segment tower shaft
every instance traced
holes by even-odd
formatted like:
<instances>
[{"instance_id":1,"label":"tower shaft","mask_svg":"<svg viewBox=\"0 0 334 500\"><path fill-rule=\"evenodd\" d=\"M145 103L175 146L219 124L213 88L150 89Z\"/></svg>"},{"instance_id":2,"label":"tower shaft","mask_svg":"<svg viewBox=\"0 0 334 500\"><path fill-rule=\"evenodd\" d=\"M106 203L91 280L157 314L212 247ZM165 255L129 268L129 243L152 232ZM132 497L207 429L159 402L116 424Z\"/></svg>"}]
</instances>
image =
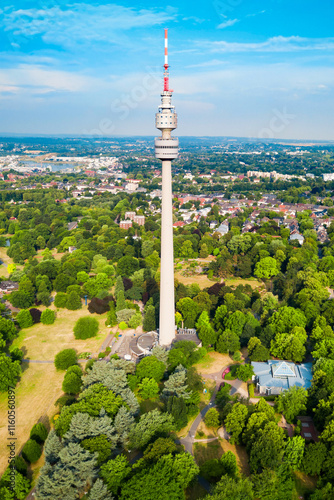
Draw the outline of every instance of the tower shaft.
<instances>
[{"instance_id":1,"label":"tower shaft","mask_svg":"<svg viewBox=\"0 0 334 500\"><path fill-rule=\"evenodd\" d=\"M175 315L174 282L174 263L173 240L173 227L172 204L172 185L171 164L171 160L162 160L162 210L161 233L161 259L160 282L160 310L159 333L159 344L167 346L171 344L175 336Z\"/></svg>"},{"instance_id":2,"label":"tower shaft","mask_svg":"<svg viewBox=\"0 0 334 500\"><path fill-rule=\"evenodd\" d=\"M163 346L169 346L175 337L175 310L174 287L174 263L173 240L172 184L171 162L178 157L178 139L171 136L171 132L177 127L177 115L171 102L172 92L169 88L168 42L167 33L165 29L165 53L164 76L164 89L161 95L161 104L156 115L156 126L162 133L161 137L155 138L155 156L162 161L162 208L161 231L161 259L160 282L160 310L159 333L159 344Z\"/></svg>"}]
</instances>

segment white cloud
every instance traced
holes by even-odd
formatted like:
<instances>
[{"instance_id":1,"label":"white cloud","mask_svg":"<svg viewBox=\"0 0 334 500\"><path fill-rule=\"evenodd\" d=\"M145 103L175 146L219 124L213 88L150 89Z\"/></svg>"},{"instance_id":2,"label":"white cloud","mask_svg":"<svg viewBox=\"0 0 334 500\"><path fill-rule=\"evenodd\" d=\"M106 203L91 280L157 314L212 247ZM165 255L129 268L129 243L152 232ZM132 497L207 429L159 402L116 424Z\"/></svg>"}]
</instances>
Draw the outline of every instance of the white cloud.
<instances>
[{"instance_id":1,"label":"white cloud","mask_svg":"<svg viewBox=\"0 0 334 500\"><path fill-rule=\"evenodd\" d=\"M0 88L17 93L43 94L53 92L77 92L86 91L98 84L98 80L78 74L68 72L49 69L38 66L22 64L15 68L0 70Z\"/></svg>"},{"instance_id":2,"label":"white cloud","mask_svg":"<svg viewBox=\"0 0 334 500\"><path fill-rule=\"evenodd\" d=\"M305 38L297 36L284 37L282 36L277 36L268 39L262 42L238 42L216 41L200 41L197 44L212 52L228 53L249 52L286 52L309 51L332 51L334 48L334 38L326 38L322 39L316 38Z\"/></svg>"},{"instance_id":3,"label":"white cloud","mask_svg":"<svg viewBox=\"0 0 334 500\"><path fill-rule=\"evenodd\" d=\"M217 29L223 29L232 26L240 21L237 19L231 19L226 21L225 21L221 23L217 26Z\"/></svg>"},{"instance_id":4,"label":"white cloud","mask_svg":"<svg viewBox=\"0 0 334 500\"><path fill-rule=\"evenodd\" d=\"M136 9L113 4L99 5L92 5L85 3L75 3L64 6L56 6L46 9L10 9L4 12L2 22L6 32L10 32L17 37L21 36L28 37L40 35L46 43L69 47L75 45L89 42L120 43L124 42L123 32L138 28L160 25L175 18L176 10L168 7L164 10L152 9Z\"/></svg>"}]
</instances>

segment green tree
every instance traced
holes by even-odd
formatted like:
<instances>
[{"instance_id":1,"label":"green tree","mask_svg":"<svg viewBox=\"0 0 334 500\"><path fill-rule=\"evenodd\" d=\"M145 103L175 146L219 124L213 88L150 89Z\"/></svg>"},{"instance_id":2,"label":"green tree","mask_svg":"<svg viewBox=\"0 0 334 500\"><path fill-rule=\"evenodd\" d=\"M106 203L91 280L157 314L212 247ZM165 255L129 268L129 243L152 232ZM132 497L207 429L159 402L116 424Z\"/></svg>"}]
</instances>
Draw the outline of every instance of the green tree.
<instances>
[{"instance_id":1,"label":"green tree","mask_svg":"<svg viewBox=\"0 0 334 500\"><path fill-rule=\"evenodd\" d=\"M176 430L178 431L185 427L188 422L187 411L187 407L185 401L182 397L172 395L167 398L167 410L172 416L174 420Z\"/></svg>"},{"instance_id":2,"label":"green tree","mask_svg":"<svg viewBox=\"0 0 334 500\"><path fill-rule=\"evenodd\" d=\"M304 452L305 445L305 441L303 437L299 436L294 436L296 437L289 438L286 445L284 458L293 472L294 471L299 470L302 460Z\"/></svg>"},{"instance_id":3,"label":"green tree","mask_svg":"<svg viewBox=\"0 0 334 500\"><path fill-rule=\"evenodd\" d=\"M101 466L100 475L106 484L108 488L112 493L117 494L118 490L125 479L129 476L131 471L131 467L126 457L119 454L115 459L109 461Z\"/></svg>"},{"instance_id":4,"label":"green tree","mask_svg":"<svg viewBox=\"0 0 334 500\"><path fill-rule=\"evenodd\" d=\"M18 500L24 500L28 494L31 488L31 484L30 480L25 477L15 468L12 470L8 467L5 472L2 476L0 480L0 498L3 500L13 500L14 498Z\"/></svg>"},{"instance_id":5,"label":"green tree","mask_svg":"<svg viewBox=\"0 0 334 500\"><path fill-rule=\"evenodd\" d=\"M231 440L232 443L239 443L239 439L242 432L246 424L246 420L248 415L248 411L246 406L240 403L235 403L232 408L231 412L226 416L225 422L226 430L232 435Z\"/></svg>"},{"instance_id":6,"label":"green tree","mask_svg":"<svg viewBox=\"0 0 334 500\"><path fill-rule=\"evenodd\" d=\"M201 309L199 305L192 299L188 297L186 297L179 300L176 305L177 309L182 315L184 319L184 328L194 328L195 326L196 320L200 313Z\"/></svg>"},{"instance_id":7,"label":"green tree","mask_svg":"<svg viewBox=\"0 0 334 500\"><path fill-rule=\"evenodd\" d=\"M153 305L149 305L146 310L144 317L143 324L143 330L146 331L154 331L156 328L155 308Z\"/></svg>"},{"instance_id":8,"label":"green tree","mask_svg":"<svg viewBox=\"0 0 334 500\"><path fill-rule=\"evenodd\" d=\"M30 432L30 438L34 440L38 443L40 444L44 443L48 435L48 432L46 428L43 423L36 423L32 428Z\"/></svg>"},{"instance_id":9,"label":"green tree","mask_svg":"<svg viewBox=\"0 0 334 500\"><path fill-rule=\"evenodd\" d=\"M77 364L77 355L74 349L65 349L61 351L55 356L55 364L56 368L62 370L66 370L71 366Z\"/></svg>"},{"instance_id":10,"label":"green tree","mask_svg":"<svg viewBox=\"0 0 334 500\"><path fill-rule=\"evenodd\" d=\"M111 453L111 444L108 438L105 434L101 434L98 436L93 436L95 437L85 439L80 443L83 448L93 453L97 453L97 464L99 465L106 461L110 457Z\"/></svg>"},{"instance_id":11,"label":"green tree","mask_svg":"<svg viewBox=\"0 0 334 500\"><path fill-rule=\"evenodd\" d=\"M12 361L9 356L8 358L5 353L0 353L0 392L7 392L9 387L15 387L19 377L20 377L21 373L20 361Z\"/></svg>"},{"instance_id":12,"label":"green tree","mask_svg":"<svg viewBox=\"0 0 334 500\"><path fill-rule=\"evenodd\" d=\"M314 476L315 475L320 475L322 468L323 463L325 459L327 453L327 449L324 443L317 442L315 443L311 443L306 446L305 451L303 458L302 465L302 470L308 475Z\"/></svg>"},{"instance_id":13,"label":"green tree","mask_svg":"<svg viewBox=\"0 0 334 500\"><path fill-rule=\"evenodd\" d=\"M216 350L221 353L228 353L232 352L232 353L237 351L240 350L240 343L239 338L237 334L232 332L229 330L225 330L219 337L216 346Z\"/></svg>"},{"instance_id":14,"label":"green tree","mask_svg":"<svg viewBox=\"0 0 334 500\"><path fill-rule=\"evenodd\" d=\"M93 317L87 316L85 317L79 318L75 324L74 329L74 335L76 339L85 339L93 337L98 333L99 329L99 323L97 319Z\"/></svg>"},{"instance_id":15,"label":"green tree","mask_svg":"<svg viewBox=\"0 0 334 500\"><path fill-rule=\"evenodd\" d=\"M29 310L25 309L23 309L18 313L17 318L16 318L19 324L20 328L27 328L33 326L33 320Z\"/></svg>"},{"instance_id":16,"label":"green tree","mask_svg":"<svg viewBox=\"0 0 334 500\"><path fill-rule=\"evenodd\" d=\"M77 310L82 308L82 302L79 294L74 291L71 291L71 292L67 294L66 308L70 310Z\"/></svg>"},{"instance_id":17,"label":"green tree","mask_svg":"<svg viewBox=\"0 0 334 500\"><path fill-rule=\"evenodd\" d=\"M89 493L89 499L92 500L113 500L114 498L110 492L109 492L107 487L103 482L102 480L98 478L93 485Z\"/></svg>"},{"instance_id":18,"label":"green tree","mask_svg":"<svg viewBox=\"0 0 334 500\"><path fill-rule=\"evenodd\" d=\"M67 303L67 294L63 292L58 292L55 297L54 303L56 308L65 308Z\"/></svg>"},{"instance_id":19,"label":"green tree","mask_svg":"<svg viewBox=\"0 0 334 500\"><path fill-rule=\"evenodd\" d=\"M218 428L220 424L219 412L214 408L210 408L206 414L205 417L205 425L210 428Z\"/></svg>"},{"instance_id":20,"label":"green tree","mask_svg":"<svg viewBox=\"0 0 334 500\"><path fill-rule=\"evenodd\" d=\"M283 391L278 397L276 401L276 410L281 413L283 413L287 421L287 422L291 423L302 411L306 410L306 406L308 393L303 387L292 386L289 390Z\"/></svg>"},{"instance_id":21,"label":"green tree","mask_svg":"<svg viewBox=\"0 0 334 500\"><path fill-rule=\"evenodd\" d=\"M275 422L270 422L266 424L264 428L259 430L257 438L251 449L250 462L251 471L256 472L265 468L275 469L281 462L284 452L284 432L282 428L278 427Z\"/></svg>"},{"instance_id":22,"label":"green tree","mask_svg":"<svg viewBox=\"0 0 334 500\"><path fill-rule=\"evenodd\" d=\"M276 259L275 259L271 257L266 257L261 259L260 260L260 261L256 263L254 274L256 277L265 279L269 279L273 276L276 276L280 271L279 266Z\"/></svg>"},{"instance_id":23,"label":"green tree","mask_svg":"<svg viewBox=\"0 0 334 500\"><path fill-rule=\"evenodd\" d=\"M246 382L250 379L251 379L254 374L253 368L252 365L248 364L244 364L246 365L239 365L236 370L236 374L237 378L245 382Z\"/></svg>"},{"instance_id":24,"label":"green tree","mask_svg":"<svg viewBox=\"0 0 334 500\"><path fill-rule=\"evenodd\" d=\"M160 361L154 356L150 356L144 358L138 363L136 371L137 376L140 381L146 378L153 379L157 382L160 382L162 379L166 369L165 364L161 361Z\"/></svg>"},{"instance_id":25,"label":"green tree","mask_svg":"<svg viewBox=\"0 0 334 500\"><path fill-rule=\"evenodd\" d=\"M252 485L251 481L247 478L232 478L227 475L223 475L219 482L215 487L212 495L204 496L205 500L253 500L254 496L253 495Z\"/></svg>"},{"instance_id":26,"label":"green tree","mask_svg":"<svg viewBox=\"0 0 334 500\"><path fill-rule=\"evenodd\" d=\"M42 451L40 446L35 440L31 439L29 439L25 444L22 450L22 455L25 460L30 463L35 463L40 457L42 453Z\"/></svg>"},{"instance_id":27,"label":"green tree","mask_svg":"<svg viewBox=\"0 0 334 500\"><path fill-rule=\"evenodd\" d=\"M54 323L55 321L56 316L55 311L54 311L50 309L46 309L42 312L41 317L41 322L46 325L50 325Z\"/></svg>"},{"instance_id":28,"label":"green tree","mask_svg":"<svg viewBox=\"0 0 334 500\"><path fill-rule=\"evenodd\" d=\"M152 378L143 378L141 383L139 385L139 393L142 399L156 399L159 393L159 387L157 382Z\"/></svg>"},{"instance_id":29,"label":"green tree","mask_svg":"<svg viewBox=\"0 0 334 500\"><path fill-rule=\"evenodd\" d=\"M132 427L129 437L131 446L135 448L142 448L155 437L169 433L174 427L173 417L168 413L161 413L156 409L142 415L137 425Z\"/></svg>"},{"instance_id":30,"label":"green tree","mask_svg":"<svg viewBox=\"0 0 334 500\"><path fill-rule=\"evenodd\" d=\"M67 371L64 377L64 379L62 385L62 389L65 393L70 394L78 394L81 388L82 384L81 373L79 376L76 372L70 371L72 367L70 367ZM78 367L80 371L82 370ZM76 367L76 365L73 366Z\"/></svg>"}]
</instances>

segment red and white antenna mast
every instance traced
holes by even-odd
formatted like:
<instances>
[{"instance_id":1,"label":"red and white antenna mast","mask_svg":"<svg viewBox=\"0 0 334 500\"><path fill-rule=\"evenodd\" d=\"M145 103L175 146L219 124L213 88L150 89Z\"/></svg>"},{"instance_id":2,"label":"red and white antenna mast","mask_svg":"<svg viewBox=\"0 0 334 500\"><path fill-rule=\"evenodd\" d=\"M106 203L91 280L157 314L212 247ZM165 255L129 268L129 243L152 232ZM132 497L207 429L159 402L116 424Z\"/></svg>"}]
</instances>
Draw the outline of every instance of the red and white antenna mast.
<instances>
[{"instance_id":1,"label":"red and white antenna mast","mask_svg":"<svg viewBox=\"0 0 334 500\"><path fill-rule=\"evenodd\" d=\"M169 89L169 74L168 55L168 29L165 29L165 54L164 73L164 91L171 92L173 91Z\"/></svg>"}]
</instances>

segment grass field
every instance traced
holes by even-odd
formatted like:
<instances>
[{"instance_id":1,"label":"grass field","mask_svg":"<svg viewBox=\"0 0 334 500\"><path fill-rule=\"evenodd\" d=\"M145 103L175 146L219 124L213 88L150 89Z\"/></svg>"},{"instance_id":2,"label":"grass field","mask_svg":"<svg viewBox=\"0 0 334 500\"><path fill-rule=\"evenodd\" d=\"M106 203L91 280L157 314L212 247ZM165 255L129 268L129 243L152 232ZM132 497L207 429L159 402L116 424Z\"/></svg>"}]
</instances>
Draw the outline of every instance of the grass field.
<instances>
[{"instance_id":1,"label":"grass field","mask_svg":"<svg viewBox=\"0 0 334 500\"><path fill-rule=\"evenodd\" d=\"M61 387L65 372L57 372L53 364L23 363L23 371L21 379L16 387L16 426L17 452L19 452L28 438L32 426L39 421L48 422L48 417L52 416L55 412L54 402L59 398L62 393ZM38 324L20 331L19 336L12 344L24 349L24 357L32 360L53 361L56 353L65 348L73 348L79 352L98 352L99 348L109 331L104 324L107 315L94 315L99 320L100 328L98 335L93 338L85 340L75 340L73 333L73 327L76 319L90 314L85 306L79 311L69 311L61 308L57 313L57 319L53 325L47 325ZM7 432L6 422L7 402L7 394L2 394L0 400L0 475L6 466L7 456L6 448Z\"/></svg>"},{"instance_id":2,"label":"grass field","mask_svg":"<svg viewBox=\"0 0 334 500\"><path fill-rule=\"evenodd\" d=\"M237 464L240 472L245 475L249 475L250 473L248 463L248 456L245 447L232 445L228 441L219 439L221 440L214 441L207 443L195 443L193 448L196 463L200 466L207 460L216 459L220 458L223 454L229 451L233 452L235 455L237 460Z\"/></svg>"},{"instance_id":3,"label":"grass field","mask_svg":"<svg viewBox=\"0 0 334 500\"><path fill-rule=\"evenodd\" d=\"M176 270L175 275L175 279L176 279L181 283L185 285L188 285L196 283L202 289L210 287L215 284L215 282L208 279L206 275L195 275L188 277L182 276L180 272Z\"/></svg>"},{"instance_id":4,"label":"grass field","mask_svg":"<svg viewBox=\"0 0 334 500\"><path fill-rule=\"evenodd\" d=\"M208 374L219 372L223 367L232 364L233 360L227 355L212 351L207 354L200 362L194 365L199 373L203 375Z\"/></svg>"}]
</instances>

